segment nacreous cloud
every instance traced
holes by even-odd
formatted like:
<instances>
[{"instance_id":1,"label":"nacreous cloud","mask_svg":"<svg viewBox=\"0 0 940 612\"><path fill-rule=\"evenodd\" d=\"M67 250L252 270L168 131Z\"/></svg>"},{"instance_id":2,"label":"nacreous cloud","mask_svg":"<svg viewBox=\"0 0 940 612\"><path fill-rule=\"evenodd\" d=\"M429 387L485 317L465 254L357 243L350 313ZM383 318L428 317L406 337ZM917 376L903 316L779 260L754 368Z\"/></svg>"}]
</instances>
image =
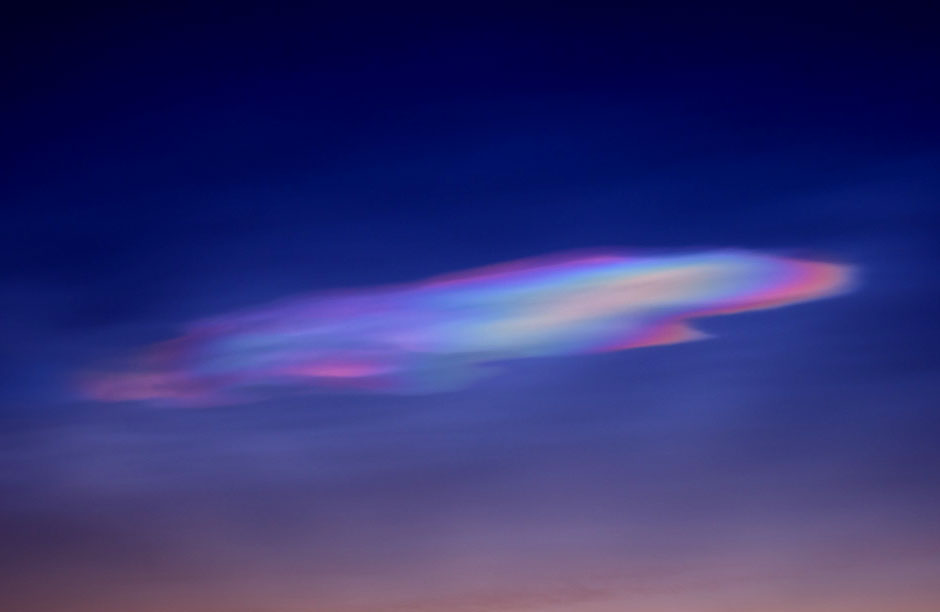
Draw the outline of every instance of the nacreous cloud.
<instances>
[{"instance_id":1,"label":"nacreous cloud","mask_svg":"<svg viewBox=\"0 0 940 612\"><path fill-rule=\"evenodd\" d=\"M704 336L688 325L689 319L777 307L845 292L851 283L851 269L837 264L804 261L732 250L701 253L642 257L616 252L568 254L520 261L405 285L302 297L200 322L175 339L150 347L119 372L84 376L80 387L86 397L105 401L160 400L188 404L222 404L266 397L281 390L336 386L391 392L428 392L460 386L473 379L480 365L507 360L621 350L689 341Z\"/></svg>"}]
</instances>

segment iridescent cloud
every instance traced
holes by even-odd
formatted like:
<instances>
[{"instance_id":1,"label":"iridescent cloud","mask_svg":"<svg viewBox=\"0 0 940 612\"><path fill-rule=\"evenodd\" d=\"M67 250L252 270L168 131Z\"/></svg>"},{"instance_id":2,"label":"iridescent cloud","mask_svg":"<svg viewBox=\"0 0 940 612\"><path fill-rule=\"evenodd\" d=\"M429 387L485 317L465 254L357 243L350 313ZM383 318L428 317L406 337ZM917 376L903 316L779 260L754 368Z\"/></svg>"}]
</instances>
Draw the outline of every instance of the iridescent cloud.
<instances>
[{"instance_id":1,"label":"iridescent cloud","mask_svg":"<svg viewBox=\"0 0 940 612\"><path fill-rule=\"evenodd\" d=\"M689 254L641 256L615 252L565 254L519 261L404 285L300 297L196 323L182 336L146 349L120 372L87 376L80 386L87 397L106 401L147 400L215 404L267 397L278 390L341 386L377 391L427 392L460 386L474 379L483 365L507 360L611 351L684 342L705 336L688 324L690 319L777 307L828 296L847 290L851 283L851 269L841 265L792 259L733 250Z\"/></svg>"}]
</instances>

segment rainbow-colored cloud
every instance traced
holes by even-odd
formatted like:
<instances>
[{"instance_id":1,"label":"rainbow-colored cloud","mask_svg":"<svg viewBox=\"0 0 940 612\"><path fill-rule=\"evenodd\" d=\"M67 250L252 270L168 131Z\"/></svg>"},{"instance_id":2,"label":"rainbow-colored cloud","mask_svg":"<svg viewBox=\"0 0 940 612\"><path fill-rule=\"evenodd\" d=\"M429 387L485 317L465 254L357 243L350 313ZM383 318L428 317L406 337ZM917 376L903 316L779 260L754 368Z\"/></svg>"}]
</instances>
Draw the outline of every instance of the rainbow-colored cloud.
<instances>
[{"instance_id":1,"label":"rainbow-colored cloud","mask_svg":"<svg viewBox=\"0 0 940 612\"><path fill-rule=\"evenodd\" d=\"M790 259L734 250L645 257L616 252L564 254L514 262L406 285L306 296L200 322L178 338L148 348L121 372L83 377L81 386L84 396L104 401L151 400L216 404L266 397L276 390L340 386L378 391L425 392L459 386L476 377L480 365L506 360L610 351L683 342L704 336L688 324L690 319L776 307L829 296L848 289L853 271L844 265Z\"/></svg>"}]
</instances>

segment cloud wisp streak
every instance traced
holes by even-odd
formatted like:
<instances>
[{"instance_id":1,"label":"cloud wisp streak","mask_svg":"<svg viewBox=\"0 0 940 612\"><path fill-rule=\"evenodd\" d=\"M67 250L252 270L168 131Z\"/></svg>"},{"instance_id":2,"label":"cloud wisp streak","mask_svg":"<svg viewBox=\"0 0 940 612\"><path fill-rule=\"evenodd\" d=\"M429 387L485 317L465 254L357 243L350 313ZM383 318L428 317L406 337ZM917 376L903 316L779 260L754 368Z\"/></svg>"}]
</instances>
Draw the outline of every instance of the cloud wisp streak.
<instances>
[{"instance_id":1,"label":"cloud wisp streak","mask_svg":"<svg viewBox=\"0 0 940 612\"><path fill-rule=\"evenodd\" d=\"M193 324L182 336L147 348L117 371L84 375L79 386L84 397L106 401L138 400L215 405L265 398L288 389L345 388L384 392L424 393L459 388L476 379L489 365L510 360L614 351L683 342L705 337L688 323L691 319L778 307L834 295L852 286L852 268L843 265L786 258L737 250L720 250L707 252L644 256L615 251L562 254L507 263L405 285L303 296Z\"/></svg>"}]
</instances>

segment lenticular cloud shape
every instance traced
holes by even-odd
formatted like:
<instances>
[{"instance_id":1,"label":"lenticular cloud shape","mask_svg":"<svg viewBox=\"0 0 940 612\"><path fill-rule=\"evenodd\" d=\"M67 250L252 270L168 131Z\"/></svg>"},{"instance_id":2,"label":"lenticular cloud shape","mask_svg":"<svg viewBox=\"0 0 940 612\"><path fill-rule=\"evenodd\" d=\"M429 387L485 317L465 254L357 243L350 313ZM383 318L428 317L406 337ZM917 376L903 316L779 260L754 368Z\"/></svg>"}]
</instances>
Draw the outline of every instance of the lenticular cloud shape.
<instances>
[{"instance_id":1,"label":"lenticular cloud shape","mask_svg":"<svg viewBox=\"0 0 940 612\"><path fill-rule=\"evenodd\" d=\"M777 307L845 292L851 283L851 269L843 265L791 259L734 250L643 257L617 252L576 253L524 260L398 286L304 296L197 323L179 337L145 349L116 372L84 376L80 386L85 397L107 401L146 400L193 404L221 404L263 398L287 391L336 387L393 392L431 392L459 387L476 378L482 366L510 360L614 351L684 342L705 336L690 326L690 319Z\"/></svg>"}]
</instances>

